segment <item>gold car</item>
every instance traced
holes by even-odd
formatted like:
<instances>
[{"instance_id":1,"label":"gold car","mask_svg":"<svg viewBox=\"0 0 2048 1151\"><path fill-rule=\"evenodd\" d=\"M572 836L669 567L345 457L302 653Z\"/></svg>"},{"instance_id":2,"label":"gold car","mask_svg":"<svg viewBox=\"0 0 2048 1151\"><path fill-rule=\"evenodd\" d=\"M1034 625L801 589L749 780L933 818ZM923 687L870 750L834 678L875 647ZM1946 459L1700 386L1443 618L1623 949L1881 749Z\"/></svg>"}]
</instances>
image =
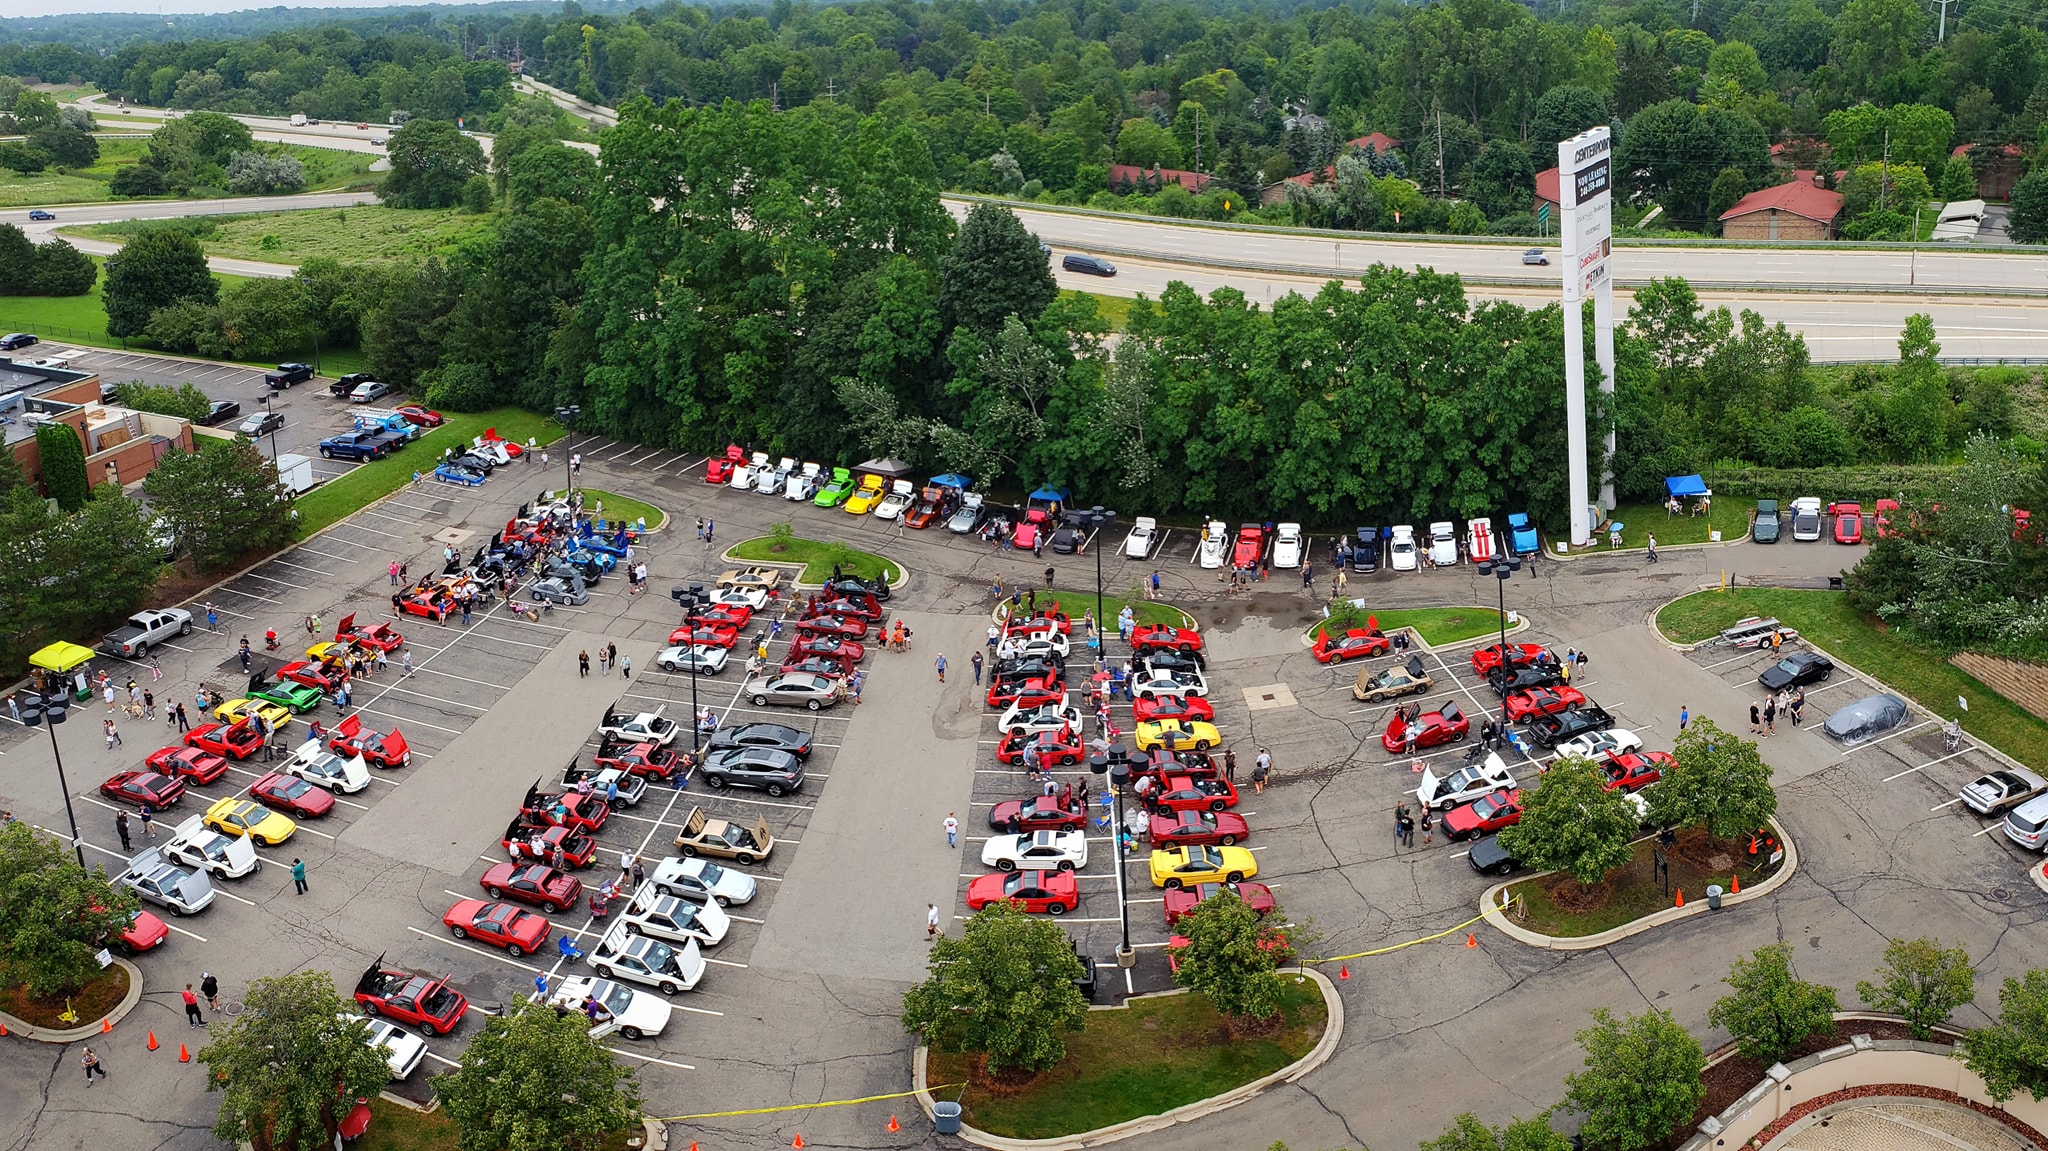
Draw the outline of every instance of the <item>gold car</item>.
<instances>
[{"instance_id":1,"label":"gold car","mask_svg":"<svg viewBox=\"0 0 2048 1151\"><path fill-rule=\"evenodd\" d=\"M283 731L288 727L293 714L288 707L267 701L248 698L238 698L227 701L215 709L215 718L224 723L232 723L245 717L260 715L269 722L274 731Z\"/></svg>"},{"instance_id":2,"label":"gold car","mask_svg":"<svg viewBox=\"0 0 2048 1151\"><path fill-rule=\"evenodd\" d=\"M204 814L204 825L226 835L235 838L246 834L257 846L271 846L285 842L295 833L297 826L293 820L252 800L229 797L214 802Z\"/></svg>"},{"instance_id":3,"label":"gold car","mask_svg":"<svg viewBox=\"0 0 2048 1151\"><path fill-rule=\"evenodd\" d=\"M771 592L776 591L783 573L780 569L756 566L743 569L733 569L722 572L717 580L716 586L722 590L738 588Z\"/></svg>"}]
</instances>

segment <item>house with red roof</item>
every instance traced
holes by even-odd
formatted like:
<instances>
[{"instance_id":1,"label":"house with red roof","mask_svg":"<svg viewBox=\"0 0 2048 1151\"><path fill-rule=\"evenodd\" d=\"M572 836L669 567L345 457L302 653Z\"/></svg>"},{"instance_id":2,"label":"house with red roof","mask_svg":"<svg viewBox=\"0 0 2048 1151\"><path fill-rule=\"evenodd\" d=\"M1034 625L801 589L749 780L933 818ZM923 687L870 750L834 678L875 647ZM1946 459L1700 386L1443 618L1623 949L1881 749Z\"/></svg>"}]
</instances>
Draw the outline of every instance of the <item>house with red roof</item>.
<instances>
[{"instance_id":1,"label":"house with red roof","mask_svg":"<svg viewBox=\"0 0 2048 1151\"><path fill-rule=\"evenodd\" d=\"M1543 207L1548 206L1553 224L1560 219L1561 202L1560 193L1560 170L1555 166L1535 174L1534 181L1535 193L1531 209L1531 214L1540 214Z\"/></svg>"},{"instance_id":2,"label":"house with red roof","mask_svg":"<svg viewBox=\"0 0 2048 1151\"><path fill-rule=\"evenodd\" d=\"M1834 237L1842 212L1842 193L1819 186L1812 171L1795 172L1793 181L1753 192L1743 197L1720 216L1724 238L1750 240L1826 240Z\"/></svg>"},{"instance_id":3,"label":"house with red roof","mask_svg":"<svg viewBox=\"0 0 2048 1151\"><path fill-rule=\"evenodd\" d=\"M1110 167L1108 177L1109 190L1122 194L1153 185L1163 187L1166 182L1178 182L1191 193L1199 193L1205 190L1212 177L1191 171L1154 167L1149 169L1129 164L1115 164Z\"/></svg>"}]
</instances>

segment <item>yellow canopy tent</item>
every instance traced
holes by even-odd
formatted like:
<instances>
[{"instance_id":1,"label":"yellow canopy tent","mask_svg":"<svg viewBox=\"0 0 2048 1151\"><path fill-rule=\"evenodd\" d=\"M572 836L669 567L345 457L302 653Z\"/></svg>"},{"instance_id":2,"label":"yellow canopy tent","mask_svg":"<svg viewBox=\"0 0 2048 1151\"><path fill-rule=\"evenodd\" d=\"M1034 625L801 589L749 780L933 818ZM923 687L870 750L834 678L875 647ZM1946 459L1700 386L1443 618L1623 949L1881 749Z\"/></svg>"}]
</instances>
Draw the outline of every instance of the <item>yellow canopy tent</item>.
<instances>
[{"instance_id":1,"label":"yellow canopy tent","mask_svg":"<svg viewBox=\"0 0 2048 1151\"><path fill-rule=\"evenodd\" d=\"M30 656L32 666L54 674L52 683L61 682L68 676L73 694L78 699L88 698L92 692L87 665L95 653L91 649L65 641L59 641L37 651Z\"/></svg>"}]
</instances>

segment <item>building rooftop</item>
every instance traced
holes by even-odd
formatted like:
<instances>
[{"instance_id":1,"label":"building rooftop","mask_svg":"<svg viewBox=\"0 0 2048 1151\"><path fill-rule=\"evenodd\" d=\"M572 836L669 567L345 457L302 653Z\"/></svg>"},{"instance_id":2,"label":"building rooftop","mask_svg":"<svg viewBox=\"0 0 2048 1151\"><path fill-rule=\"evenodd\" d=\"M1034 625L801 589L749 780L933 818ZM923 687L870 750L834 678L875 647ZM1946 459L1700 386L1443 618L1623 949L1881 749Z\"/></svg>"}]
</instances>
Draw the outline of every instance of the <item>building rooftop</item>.
<instances>
[{"instance_id":1,"label":"building rooftop","mask_svg":"<svg viewBox=\"0 0 2048 1151\"><path fill-rule=\"evenodd\" d=\"M1744 196L1719 217L1723 221L1761 211L1775 210L1823 223L1832 223L1842 212L1842 196L1839 192L1820 187L1813 183L1810 173L1796 174L1794 181L1757 191Z\"/></svg>"}]
</instances>

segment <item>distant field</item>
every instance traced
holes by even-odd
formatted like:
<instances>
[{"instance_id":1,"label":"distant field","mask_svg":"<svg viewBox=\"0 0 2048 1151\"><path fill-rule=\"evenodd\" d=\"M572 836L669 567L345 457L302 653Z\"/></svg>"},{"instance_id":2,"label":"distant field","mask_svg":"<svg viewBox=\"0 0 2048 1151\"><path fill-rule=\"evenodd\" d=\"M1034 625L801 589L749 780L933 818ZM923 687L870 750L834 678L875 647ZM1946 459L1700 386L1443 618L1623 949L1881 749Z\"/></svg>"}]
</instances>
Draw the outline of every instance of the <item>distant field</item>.
<instances>
[{"instance_id":1,"label":"distant field","mask_svg":"<svg viewBox=\"0 0 2048 1151\"><path fill-rule=\"evenodd\" d=\"M101 136L101 157L91 166L26 176L9 173L0 177L0 207L41 206L102 202L115 199L107 184L120 168L136 163L147 150L147 139L139 136ZM373 186L379 177L369 169L380 157L373 154L286 144L284 148L305 166L308 191L335 190ZM137 130L154 130L155 122L138 123Z\"/></svg>"},{"instance_id":2,"label":"distant field","mask_svg":"<svg viewBox=\"0 0 2048 1151\"><path fill-rule=\"evenodd\" d=\"M350 263L416 258L452 252L463 239L480 229L485 218L446 210L403 210L371 204L344 208L204 217L187 221L209 255L291 264L326 255ZM161 223L153 221L125 221L66 229L91 238L121 242L143 229Z\"/></svg>"}]
</instances>

